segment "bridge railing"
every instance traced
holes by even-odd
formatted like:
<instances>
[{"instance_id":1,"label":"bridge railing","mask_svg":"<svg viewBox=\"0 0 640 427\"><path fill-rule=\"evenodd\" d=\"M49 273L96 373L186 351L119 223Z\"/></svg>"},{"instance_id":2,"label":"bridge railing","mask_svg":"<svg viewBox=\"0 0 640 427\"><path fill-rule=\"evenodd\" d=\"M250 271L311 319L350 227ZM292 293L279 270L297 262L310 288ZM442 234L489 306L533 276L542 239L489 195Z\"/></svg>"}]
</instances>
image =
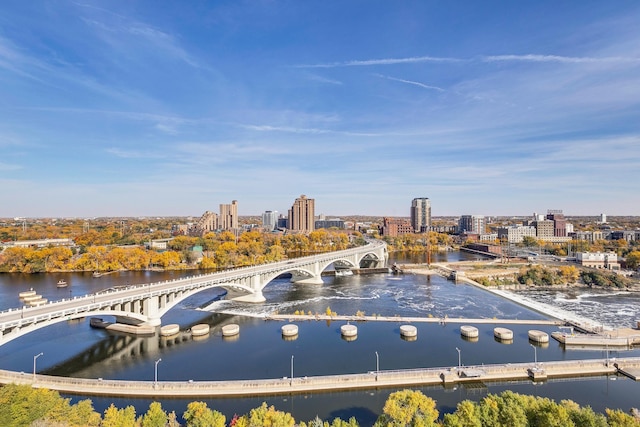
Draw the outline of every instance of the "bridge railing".
<instances>
[{"instance_id":1,"label":"bridge railing","mask_svg":"<svg viewBox=\"0 0 640 427\"><path fill-rule=\"evenodd\" d=\"M32 322L35 316L29 316L30 312L37 311L43 307L52 307L65 304L71 301L91 300L95 301L95 297L107 295L113 296L135 289L149 288L150 296L165 294L166 290L154 292L154 289L172 283L176 284L187 282L191 283L182 287L177 287L171 291L189 290L210 284L209 280L219 283L244 277L244 272L251 270L264 274L278 272L284 267L299 266L318 261L324 262L339 259L346 256L362 252L363 248L369 250L387 246L383 241L369 241L367 245L334 252L323 253L277 262L252 266L246 266L213 273L208 273L150 283L142 283L123 287L111 288L91 294L53 301L49 301L45 304L34 307L28 307L10 308L6 310L0 311L0 317L5 314L12 314L19 311L24 315L23 320L28 322L11 322L12 326L4 322L5 327L12 327ZM129 302L137 298L131 296L128 300L125 296L122 300L115 299L108 302L103 302L102 305ZM75 307L75 310L87 311L90 305ZM60 317L53 312L47 316Z\"/></svg>"}]
</instances>

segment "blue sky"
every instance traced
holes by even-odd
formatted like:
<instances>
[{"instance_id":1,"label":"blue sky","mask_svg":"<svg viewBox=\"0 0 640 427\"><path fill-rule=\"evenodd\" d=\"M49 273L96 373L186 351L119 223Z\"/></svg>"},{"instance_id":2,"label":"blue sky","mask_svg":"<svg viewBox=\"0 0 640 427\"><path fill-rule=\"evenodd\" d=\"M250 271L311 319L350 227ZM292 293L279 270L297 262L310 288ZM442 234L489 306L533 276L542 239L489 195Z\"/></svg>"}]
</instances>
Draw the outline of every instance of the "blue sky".
<instances>
[{"instance_id":1,"label":"blue sky","mask_svg":"<svg viewBox=\"0 0 640 427\"><path fill-rule=\"evenodd\" d=\"M209 1L117 0L39 1L7 0L0 2L0 217L55 217L200 215L207 210L218 211L219 204L238 200L240 215L254 215L270 209L285 212L301 193L316 200L316 212L331 216L362 215L408 216L413 197L430 197L433 215L523 215L561 208L568 215L640 215L640 1L357 1Z\"/></svg>"}]
</instances>

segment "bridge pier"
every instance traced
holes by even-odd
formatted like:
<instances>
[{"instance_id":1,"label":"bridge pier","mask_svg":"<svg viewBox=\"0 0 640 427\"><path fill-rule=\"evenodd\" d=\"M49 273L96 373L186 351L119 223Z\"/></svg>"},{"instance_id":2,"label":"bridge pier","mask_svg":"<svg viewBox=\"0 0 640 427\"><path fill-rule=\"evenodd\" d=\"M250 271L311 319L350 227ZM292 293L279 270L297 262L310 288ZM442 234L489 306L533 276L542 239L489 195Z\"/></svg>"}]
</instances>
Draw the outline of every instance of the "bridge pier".
<instances>
[{"instance_id":1,"label":"bridge pier","mask_svg":"<svg viewBox=\"0 0 640 427\"><path fill-rule=\"evenodd\" d=\"M304 270L304 274L292 272L291 282L301 284L311 284L320 285L324 284L321 277L322 270L319 262L315 261L312 266L311 271L307 270Z\"/></svg>"},{"instance_id":2,"label":"bridge pier","mask_svg":"<svg viewBox=\"0 0 640 427\"><path fill-rule=\"evenodd\" d=\"M143 312L149 320L145 323L150 326L161 326L160 304L158 295L157 296L149 297L143 300Z\"/></svg>"},{"instance_id":3,"label":"bridge pier","mask_svg":"<svg viewBox=\"0 0 640 427\"><path fill-rule=\"evenodd\" d=\"M240 302L257 303L261 303L266 301L266 299L263 295L261 291L257 291L257 292L236 297L231 298L231 300Z\"/></svg>"}]
</instances>

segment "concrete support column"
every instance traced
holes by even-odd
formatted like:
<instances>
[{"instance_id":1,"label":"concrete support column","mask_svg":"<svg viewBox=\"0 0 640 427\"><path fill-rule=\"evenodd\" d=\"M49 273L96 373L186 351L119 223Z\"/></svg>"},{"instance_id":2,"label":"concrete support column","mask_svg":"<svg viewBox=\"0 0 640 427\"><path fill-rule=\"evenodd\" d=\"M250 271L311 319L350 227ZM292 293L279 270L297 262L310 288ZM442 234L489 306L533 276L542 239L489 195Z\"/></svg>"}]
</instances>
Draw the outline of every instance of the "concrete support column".
<instances>
[{"instance_id":1,"label":"concrete support column","mask_svg":"<svg viewBox=\"0 0 640 427\"><path fill-rule=\"evenodd\" d=\"M159 299L157 295L153 297L149 297L144 299L143 304L143 311L149 320L148 320L147 324L151 326L161 326L161 321L159 313Z\"/></svg>"},{"instance_id":2,"label":"concrete support column","mask_svg":"<svg viewBox=\"0 0 640 427\"><path fill-rule=\"evenodd\" d=\"M310 284L323 284L324 282L322 281L321 274L320 263L316 261L313 264L312 269L312 276L307 278L299 279L295 277L295 273L292 278L295 283Z\"/></svg>"}]
</instances>

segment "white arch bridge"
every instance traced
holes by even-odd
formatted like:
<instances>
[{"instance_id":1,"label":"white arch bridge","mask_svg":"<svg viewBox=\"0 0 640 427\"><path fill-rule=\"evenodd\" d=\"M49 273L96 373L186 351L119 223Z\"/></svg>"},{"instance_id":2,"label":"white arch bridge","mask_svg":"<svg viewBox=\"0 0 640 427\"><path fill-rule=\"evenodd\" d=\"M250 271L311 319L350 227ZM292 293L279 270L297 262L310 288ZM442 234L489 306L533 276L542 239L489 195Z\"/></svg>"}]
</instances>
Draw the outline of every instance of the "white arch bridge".
<instances>
[{"instance_id":1,"label":"white arch bridge","mask_svg":"<svg viewBox=\"0 0 640 427\"><path fill-rule=\"evenodd\" d=\"M321 273L331 264L340 268L358 268L363 264L368 264L372 267L385 267L388 257L387 247L384 242L370 239L366 245L340 251L319 254L278 262L154 283L141 284L63 300L50 302L40 306L15 308L0 312L0 346L12 340L38 329L60 322L96 315L115 316L117 322L138 325L160 326L162 316L181 301L204 290L219 287L228 290L227 298L243 302L258 303L266 301L261 291L274 279L286 273L291 273L291 281L297 283L322 284Z\"/></svg>"}]
</instances>

